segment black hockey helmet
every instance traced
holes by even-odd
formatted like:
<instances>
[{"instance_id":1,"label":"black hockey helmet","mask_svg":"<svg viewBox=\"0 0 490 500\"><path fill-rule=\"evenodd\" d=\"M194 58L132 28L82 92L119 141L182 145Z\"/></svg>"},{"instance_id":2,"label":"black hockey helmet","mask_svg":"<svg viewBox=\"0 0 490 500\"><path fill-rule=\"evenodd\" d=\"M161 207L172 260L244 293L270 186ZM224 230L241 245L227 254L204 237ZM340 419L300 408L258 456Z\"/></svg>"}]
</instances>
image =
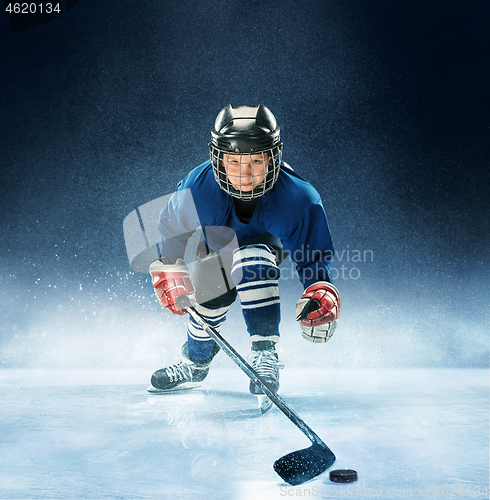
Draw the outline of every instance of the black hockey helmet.
<instances>
[{"instance_id":1,"label":"black hockey helmet","mask_svg":"<svg viewBox=\"0 0 490 500\"><path fill-rule=\"evenodd\" d=\"M233 106L229 103L218 115L211 133L212 141L209 145L211 160L215 177L221 188L232 196L244 200L250 200L259 197L272 188L279 174L282 151L282 144L280 140L280 130L272 113L263 103L256 106L246 105ZM267 167L260 177L263 181L255 185L246 187L237 182L231 183L226 174L223 162L225 155L240 155L244 163L250 163L252 155L255 159L261 155Z\"/></svg>"}]
</instances>

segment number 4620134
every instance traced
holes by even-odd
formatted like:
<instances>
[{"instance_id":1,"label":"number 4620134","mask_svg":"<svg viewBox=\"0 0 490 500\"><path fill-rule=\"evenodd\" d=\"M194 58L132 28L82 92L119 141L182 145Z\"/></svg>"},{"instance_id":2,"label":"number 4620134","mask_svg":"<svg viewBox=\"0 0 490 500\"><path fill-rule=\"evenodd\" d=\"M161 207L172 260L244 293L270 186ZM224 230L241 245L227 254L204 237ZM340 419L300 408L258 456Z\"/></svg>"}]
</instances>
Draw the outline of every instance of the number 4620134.
<instances>
[{"instance_id":1,"label":"number 4620134","mask_svg":"<svg viewBox=\"0 0 490 500\"><path fill-rule=\"evenodd\" d=\"M438 486L433 492L433 496L438 497L458 497L469 496L487 498L489 497L489 489L487 486L483 487L475 486L470 486L467 485L463 486Z\"/></svg>"},{"instance_id":2,"label":"number 4620134","mask_svg":"<svg viewBox=\"0 0 490 500\"><path fill-rule=\"evenodd\" d=\"M60 4L44 3L9 3L6 8L6 12L17 14L27 14L44 13L48 14L61 12Z\"/></svg>"}]
</instances>

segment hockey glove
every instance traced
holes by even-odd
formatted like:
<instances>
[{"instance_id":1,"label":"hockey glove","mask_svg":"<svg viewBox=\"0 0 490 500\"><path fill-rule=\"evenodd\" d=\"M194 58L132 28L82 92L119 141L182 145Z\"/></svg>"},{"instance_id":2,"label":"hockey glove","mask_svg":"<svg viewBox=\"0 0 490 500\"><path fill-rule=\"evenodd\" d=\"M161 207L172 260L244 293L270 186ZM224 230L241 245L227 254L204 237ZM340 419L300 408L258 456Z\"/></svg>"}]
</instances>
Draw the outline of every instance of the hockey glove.
<instances>
[{"instance_id":1,"label":"hockey glove","mask_svg":"<svg viewBox=\"0 0 490 500\"><path fill-rule=\"evenodd\" d=\"M152 278L152 282L157 299L161 305L174 314L183 315L187 312L179 307L176 303L177 298L182 295L188 295L194 292L194 288L191 282L188 269L184 261L180 257L173 265L167 258L163 258L153 261L150 265L149 271Z\"/></svg>"},{"instance_id":2,"label":"hockey glove","mask_svg":"<svg viewBox=\"0 0 490 500\"><path fill-rule=\"evenodd\" d=\"M334 333L340 313L341 307L341 302L338 290L330 283L323 281L319 281L309 286L305 291L301 298L296 305L296 318L299 323L302 330L302 336L309 341L316 343L326 343Z\"/></svg>"}]
</instances>

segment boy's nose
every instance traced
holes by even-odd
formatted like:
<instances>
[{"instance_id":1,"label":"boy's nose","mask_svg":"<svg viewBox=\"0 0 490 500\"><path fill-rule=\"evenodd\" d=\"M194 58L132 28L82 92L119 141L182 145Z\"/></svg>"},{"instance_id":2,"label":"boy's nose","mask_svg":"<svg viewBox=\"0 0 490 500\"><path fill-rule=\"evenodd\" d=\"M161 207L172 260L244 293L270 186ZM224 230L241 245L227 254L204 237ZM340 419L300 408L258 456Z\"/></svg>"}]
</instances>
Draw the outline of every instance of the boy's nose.
<instances>
[{"instance_id":1,"label":"boy's nose","mask_svg":"<svg viewBox=\"0 0 490 500\"><path fill-rule=\"evenodd\" d=\"M251 174L252 168L252 164L249 162L245 162L240 164L241 175L248 174L246 175Z\"/></svg>"}]
</instances>

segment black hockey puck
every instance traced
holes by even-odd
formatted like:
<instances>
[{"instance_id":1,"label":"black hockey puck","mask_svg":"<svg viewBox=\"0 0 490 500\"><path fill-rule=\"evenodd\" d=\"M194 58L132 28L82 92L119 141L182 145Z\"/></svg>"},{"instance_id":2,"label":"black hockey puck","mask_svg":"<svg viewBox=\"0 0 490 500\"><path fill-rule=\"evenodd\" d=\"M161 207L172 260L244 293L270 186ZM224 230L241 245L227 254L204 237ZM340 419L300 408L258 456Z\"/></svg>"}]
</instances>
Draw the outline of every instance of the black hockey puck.
<instances>
[{"instance_id":1,"label":"black hockey puck","mask_svg":"<svg viewBox=\"0 0 490 500\"><path fill-rule=\"evenodd\" d=\"M342 483L346 483L355 482L357 479L357 473L355 470L347 469L339 469L337 470L330 471L329 477L332 482Z\"/></svg>"}]
</instances>

